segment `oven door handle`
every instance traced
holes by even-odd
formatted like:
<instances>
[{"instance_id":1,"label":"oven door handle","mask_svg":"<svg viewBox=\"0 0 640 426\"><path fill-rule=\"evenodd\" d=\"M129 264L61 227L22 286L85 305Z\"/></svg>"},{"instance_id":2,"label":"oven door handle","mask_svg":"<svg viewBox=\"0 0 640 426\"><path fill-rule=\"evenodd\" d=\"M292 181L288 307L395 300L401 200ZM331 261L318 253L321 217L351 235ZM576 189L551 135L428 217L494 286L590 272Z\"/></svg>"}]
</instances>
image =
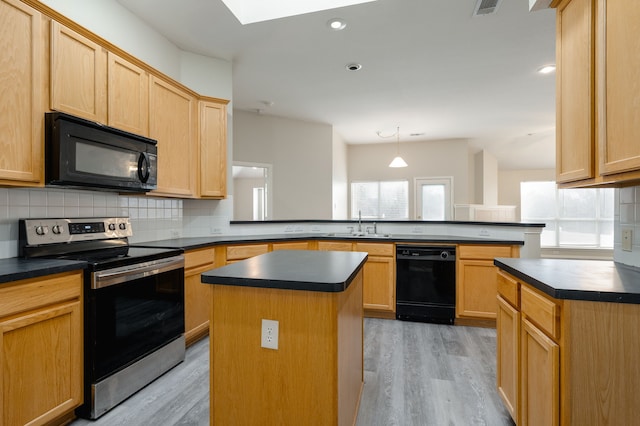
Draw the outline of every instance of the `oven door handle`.
<instances>
[{"instance_id":1,"label":"oven door handle","mask_svg":"<svg viewBox=\"0 0 640 426\"><path fill-rule=\"evenodd\" d=\"M167 258L128 266L100 271L92 273L91 289L98 289L121 283L138 279L170 271L184 267L184 255Z\"/></svg>"}]
</instances>

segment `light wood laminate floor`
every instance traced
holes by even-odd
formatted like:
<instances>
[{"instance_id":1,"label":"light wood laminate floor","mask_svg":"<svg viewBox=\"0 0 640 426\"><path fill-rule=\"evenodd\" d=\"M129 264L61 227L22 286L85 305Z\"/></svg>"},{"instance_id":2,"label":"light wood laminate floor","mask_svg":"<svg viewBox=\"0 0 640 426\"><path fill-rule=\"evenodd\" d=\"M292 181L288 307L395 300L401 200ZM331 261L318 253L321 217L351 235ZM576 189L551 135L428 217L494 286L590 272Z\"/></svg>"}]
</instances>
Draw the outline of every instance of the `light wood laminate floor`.
<instances>
[{"instance_id":1,"label":"light wood laminate floor","mask_svg":"<svg viewBox=\"0 0 640 426\"><path fill-rule=\"evenodd\" d=\"M358 417L357 426L412 426L485 425L496 426L513 424L497 393L495 386L495 330L491 329L430 324L366 318L365 323L365 383ZM77 420L71 426L205 425L209 424L208 338L189 347L185 361L109 412L96 421Z\"/></svg>"}]
</instances>

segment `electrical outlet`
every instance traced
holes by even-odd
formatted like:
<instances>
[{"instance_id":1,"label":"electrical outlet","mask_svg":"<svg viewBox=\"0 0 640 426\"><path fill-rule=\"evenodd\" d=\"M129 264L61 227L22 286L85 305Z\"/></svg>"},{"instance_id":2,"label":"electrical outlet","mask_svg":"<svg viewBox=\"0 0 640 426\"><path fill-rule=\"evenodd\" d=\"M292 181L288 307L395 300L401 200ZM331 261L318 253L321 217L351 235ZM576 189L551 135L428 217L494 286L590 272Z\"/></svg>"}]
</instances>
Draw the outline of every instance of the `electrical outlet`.
<instances>
[{"instance_id":1,"label":"electrical outlet","mask_svg":"<svg viewBox=\"0 0 640 426\"><path fill-rule=\"evenodd\" d=\"M292 232L294 231L294 227L291 225L289 225L285 227L284 231L285 233Z\"/></svg>"},{"instance_id":2,"label":"electrical outlet","mask_svg":"<svg viewBox=\"0 0 640 426\"><path fill-rule=\"evenodd\" d=\"M622 229L622 250L625 251L632 251L633 231L629 228L624 228L626 229Z\"/></svg>"},{"instance_id":3,"label":"electrical outlet","mask_svg":"<svg viewBox=\"0 0 640 426\"><path fill-rule=\"evenodd\" d=\"M278 348L279 326L279 322L274 320L262 319L261 347L271 349L277 350Z\"/></svg>"},{"instance_id":4,"label":"electrical outlet","mask_svg":"<svg viewBox=\"0 0 640 426\"><path fill-rule=\"evenodd\" d=\"M419 226L416 226L411 229L411 232L415 234L419 234L423 233L423 227Z\"/></svg>"}]
</instances>

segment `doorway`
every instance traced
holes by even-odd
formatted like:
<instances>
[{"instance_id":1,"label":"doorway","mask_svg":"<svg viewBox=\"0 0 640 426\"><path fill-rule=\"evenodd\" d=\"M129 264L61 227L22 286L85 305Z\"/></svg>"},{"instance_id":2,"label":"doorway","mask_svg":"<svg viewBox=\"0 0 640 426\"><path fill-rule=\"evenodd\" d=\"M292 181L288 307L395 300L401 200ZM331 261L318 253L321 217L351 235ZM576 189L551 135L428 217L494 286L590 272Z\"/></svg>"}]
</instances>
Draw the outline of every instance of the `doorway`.
<instances>
[{"instance_id":1,"label":"doorway","mask_svg":"<svg viewBox=\"0 0 640 426\"><path fill-rule=\"evenodd\" d=\"M415 216L417 220L434 221L439 221L452 220L452 211L453 177L435 177L431 178L415 178L415 198L416 202L415 209Z\"/></svg>"},{"instance_id":2,"label":"doorway","mask_svg":"<svg viewBox=\"0 0 640 426\"><path fill-rule=\"evenodd\" d=\"M233 183L233 217L235 221L261 221L270 220L271 216L271 201L272 185L271 181L272 171L272 165L260 163L244 163L234 162L232 167Z\"/></svg>"}]
</instances>

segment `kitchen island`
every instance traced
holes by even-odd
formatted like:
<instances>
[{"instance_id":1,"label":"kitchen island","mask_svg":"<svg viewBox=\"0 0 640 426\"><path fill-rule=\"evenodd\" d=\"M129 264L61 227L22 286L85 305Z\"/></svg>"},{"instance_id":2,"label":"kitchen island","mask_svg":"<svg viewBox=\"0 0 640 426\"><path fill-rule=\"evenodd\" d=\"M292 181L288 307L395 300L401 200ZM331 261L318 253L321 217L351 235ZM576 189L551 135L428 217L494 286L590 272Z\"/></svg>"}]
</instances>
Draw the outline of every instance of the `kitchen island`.
<instances>
[{"instance_id":1,"label":"kitchen island","mask_svg":"<svg viewBox=\"0 0 640 426\"><path fill-rule=\"evenodd\" d=\"M265 424L292 425L351 425L355 423L363 382L363 340L362 269L368 254L359 252L281 251L268 253L202 273L202 283L211 284L210 371L210 420L212 425L242 425Z\"/></svg>"},{"instance_id":2,"label":"kitchen island","mask_svg":"<svg viewBox=\"0 0 640 426\"><path fill-rule=\"evenodd\" d=\"M636 424L640 415L637 392L640 387L640 370L638 358L640 351L640 269L609 261L548 259L529 259L497 258L494 262L501 269L498 279L497 374L498 391L516 424L581 425Z\"/></svg>"}]
</instances>

